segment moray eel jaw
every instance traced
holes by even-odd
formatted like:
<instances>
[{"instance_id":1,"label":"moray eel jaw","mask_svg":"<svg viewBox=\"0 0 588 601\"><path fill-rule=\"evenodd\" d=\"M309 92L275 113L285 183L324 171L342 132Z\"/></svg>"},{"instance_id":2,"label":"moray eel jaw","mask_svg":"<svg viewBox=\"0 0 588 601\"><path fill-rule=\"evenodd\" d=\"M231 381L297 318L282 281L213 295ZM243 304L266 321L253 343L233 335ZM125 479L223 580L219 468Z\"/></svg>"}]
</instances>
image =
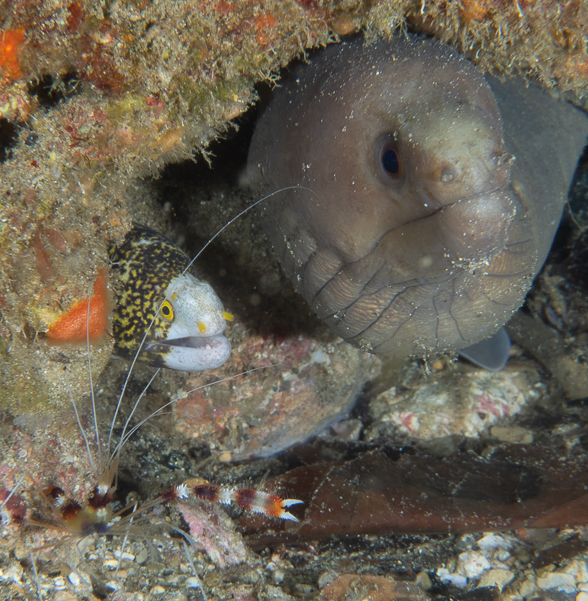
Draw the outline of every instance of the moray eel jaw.
<instances>
[{"instance_id":1,"label":"moray eel jaw","mask_svg":"<svg viewBox=\"0 0 588 601\"><path fill-rule=\"evenodd\" d=\"M168 287L165 297L172 307L173 321L164 339L152 340L147 339L144 350L151 358L151 363L176 370L197 371L221 367L229 357L231 350L230 342L222 335L226 326L224 307L211 286L187 273L175 278ZM166 319L162 308L160 320Z\"/></svg>"},{"instance_id":2,"label":"moray eel jaw","mask_svg":"<svg viewBox=\"0 0 588 601\"><path fill-rule=\"evenodd\" d=\"M162 357L161 362L154 361L153 364L172 369L186 371L199 371L217 368L223 365L229 357L231 350L230 343L223 335L212 337L192 336L153 343L146 345L146 352L155 353Z\"/></svg>"}]
</instances>

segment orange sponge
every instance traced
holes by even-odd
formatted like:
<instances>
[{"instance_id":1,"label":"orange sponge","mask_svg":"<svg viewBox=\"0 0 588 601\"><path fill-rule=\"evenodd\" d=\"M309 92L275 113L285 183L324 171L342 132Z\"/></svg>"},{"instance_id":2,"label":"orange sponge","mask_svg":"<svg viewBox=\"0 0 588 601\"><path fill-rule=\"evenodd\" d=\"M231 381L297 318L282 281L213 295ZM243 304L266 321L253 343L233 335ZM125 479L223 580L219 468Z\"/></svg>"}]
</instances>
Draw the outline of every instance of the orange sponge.
<instances>
[{"instance_id":1,"label":"orange sponge","mask_svg":"<svg viewBox=\"0 0 588 601\"><path fill-rule=\"evenodd\" d=\"M100 269L95 283L92 296L78 302L68 311L59 317L50 327L46 334L49 340L56 343L84 343L87 339L91 341L96 340L106 333L110 308L107 286L107 280L108 274L106 269ZM88 301L90 306L88 310Z\"/></svg>"}]
</instances>

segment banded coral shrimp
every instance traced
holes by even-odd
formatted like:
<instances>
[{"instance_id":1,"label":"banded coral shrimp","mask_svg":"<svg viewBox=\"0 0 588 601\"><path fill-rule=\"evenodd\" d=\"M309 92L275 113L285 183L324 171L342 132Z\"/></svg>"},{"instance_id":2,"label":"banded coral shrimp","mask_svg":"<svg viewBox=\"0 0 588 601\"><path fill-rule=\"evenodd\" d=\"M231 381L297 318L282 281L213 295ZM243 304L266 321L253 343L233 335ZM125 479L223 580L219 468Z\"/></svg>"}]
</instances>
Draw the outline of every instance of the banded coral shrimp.
<instances>
[{"instance_id":1,"label":"banded coral shrimp","mask_svg":"<svg viewBox=\"0 0 588 601\"><path fill-rule=\"evenodd\" d=\"M169 591L177 591L182 583L200 588L198 572L202 570L202 556L198 562L199 570L190 569L191 557L202 546L186 532L167 520L164 510L148 516L144 513L158 504L170 502L190 494L190 490L212 499L219 494L224 498L233 492L224 487L217 488L194 480L170 489L152 503L138 504L132 501L121 514L119 505L113 516L107 511L110 502L102 508L101 496L91 492L83 505L73 500L58 486L48 486L42 491L21 489L17 481L4 512L11 523L6 524L2 536L2 586L8 598L18 598L17 592L24 598L50 598L59 590L69 588L71 592L104 595L110 591L121 589L132 592L149 590L161 582L162 561L167 569L174 569L174 581L163 580L172 587ZM224 565L250 558L243 544L222 519L222 515L200 516L198 507L188 507L194 524L200 519L211 520L211 529L201 537L214 565ZM177 534L191 545L190 554L184 554L176 541L170 539L170 534ZM251 506L250 491L237 490L233 497ZM206 539L214 529L223 542L219 544ZM55 501L57 508L51 513L49 500ZM105 522L110 517L115 518L113 522ZM229 540L233 549L228 550ZM25 512L32 517L24 518Z\"/></svg>"},{"instance_id":2,"label":"banded coral shrimp","mask_svg":"<svg viewBox=\"0 0 588 601\"><path fill-rule=\"evenodd\" d=\"M18 444L13 450L16 457L4 457L4 467L15 466L11 473L6 473L3 481L8 485L12 476L28 466L23 486L23 476L13 484L5 514L15 523L28 516L23 525L7 524L3 536L2 580L8 591L6 598L35 598L50 598L62 589L79 594L91 592L105 594L110 590L122 588L128 591L160 590L163 583L166 591L182 589L181 582L198 583L181 544L170 539L169 534L177 531L178 526L166 521L164 508L160 507L157 516L146 516L147 510L184 494L187 489L171 487L152 503L127 505L127 515L118 522L108 523L109 514L95 515L107 507L112 490L91 491L96 475L88 464L90 455L84 456L86 443L81 432L76 436L68 430L74 426L61 421L62 433L57 434L44 427L45 441L41 451L28 434L15 437ZM214 511L207 515L200 508L187 506L193 524L210 522L210 530L202 535L215 564L225 565L250 557L241 540L234 534L221 513ZM227 494L229 489L205 486L199 491L212 499L216 493ZM120 448L114 451L114 463L102 473L107 484L116 468ZM161 576L162 559L167 570L172 570L164 581ZM186 534L179 535L193 543L190 554L194 554L197 544ZM217 545L209 539L213 530L222 542ZM96 443L90 437L88 444L92 450L96 450ZM241 498L242 503L249 505L252 499ZM57 501L58 508L52 509L51 500ZM201 557L196 574L203 569ZM67 499L79 499L79 505ZM156 542L145 543L152 536ZM153 558L155 548L159 561ZM93 536L86 537L87 532L94 532ZM122 509L119 504L114 513Z\"/></svg>"},{"instance_id":3,"label":"banded coral shrimp","mask_svg":"<svg viewBox=\"0 0 588 601\"><path fill-rule=\"evenodd\" d=\"M140 565L147 561L150 544L134 553L128 550L141 543L121 543L117 551L110 549L110 542L118 537L133 539L173 531L194 545L194 541L171 524L164 524L160 517L146 517L147 511L190 494L188 488L171 486L160 496L155 498L151 489L143 506L133 502L109 515L113 491L117 483L120 454L137 427L129 428L130 420L152 385L154 376L137 394L134 406L123 419L119 445L114 445L113 430L125 392L132 391L131 372L136 369L134 362L124 376L125 382L111 412L110 431L105 437L100 433L101 412L96 405L96 396L109 396L102 391L110 387L111 382L99 382L96 387L90 384L91 396L82 407L72 399L72 413L51 423L39 420L36 431L15 426L10 446L4 449L3 470L4 488L29 507L29 517L25 520L26 534L5 547L27 566L29 570L3 571L4 582L10 587L10 597L20 594L27 599L26 587L40 598L65 590L87 593L101 589L96 583L102 581L108 584L101 592L119 588L123 575L130 590L145 590L145 584L132 580L119 560L143 557ZM280 500L245 489L233 491L227 487L217 487L191 482L193 492L210 500L229 501L231 497L247 509L262 509L266 513L283 513ZM217 561L232 563L236 557L247 557L247 552L239 541L222 524L222 513L212 519L218 527L217 536L224 536L229 559L222 557L223 550L217 552ZM189 570L184 579L197 577L184 558L188 556L171 540L158 543L160 554ZM147 407L140 407L139 426L166 407L153 411ZM56 555L58 563L65 565L66 579L54 568ZM14 480L19 471L26 473L24 486ZM88 370L92 380L90 346L87 342ZM64 552L65 546L77 549L78 558ZM115 568L116 578L103 571ZM107 460L100 457L103 445L106 449ZM88 544L86 535L90 532L96 534ZM23 516L11 515L14 521L23 521ZM119 518L118 523L111 524L110 517ZM214 545L209 545L209 552L214 552ZM43 436L42 443L34 434ZM101 566L97 564L107 554ZM63 376L67 380L67 366Z\"/></svg>"}]
</instances>

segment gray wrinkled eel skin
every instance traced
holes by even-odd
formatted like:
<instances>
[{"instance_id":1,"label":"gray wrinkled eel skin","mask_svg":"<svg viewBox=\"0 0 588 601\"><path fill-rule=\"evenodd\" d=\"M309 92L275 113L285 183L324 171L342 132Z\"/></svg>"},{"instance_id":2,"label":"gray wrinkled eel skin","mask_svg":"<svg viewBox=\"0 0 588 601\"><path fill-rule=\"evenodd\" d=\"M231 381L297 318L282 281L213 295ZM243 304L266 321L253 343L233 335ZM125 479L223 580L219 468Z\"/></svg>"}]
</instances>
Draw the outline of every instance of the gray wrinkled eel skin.
<instances>
[{"instance_id":1,"label":"gray wrinkled eel skin","mask_svg":"<svg viewBox=\"0 0 588 601\"><path fill-rule=\"evenodd\" d=\"M588 136L588 117L573 107L519 81L486 80L469 60L440 42L405 36L370 46L360 40L332 46L295 71L276 94L258 124L250 150L248 171L253 186L261 195L295 184L301 188L284 191L262 205L261 222L287 274L315 312L340 336L357 346L385 356L419 355L463 349L496 333L520 306L551 245L579 156Z\"/></svg>"}]
</instances>

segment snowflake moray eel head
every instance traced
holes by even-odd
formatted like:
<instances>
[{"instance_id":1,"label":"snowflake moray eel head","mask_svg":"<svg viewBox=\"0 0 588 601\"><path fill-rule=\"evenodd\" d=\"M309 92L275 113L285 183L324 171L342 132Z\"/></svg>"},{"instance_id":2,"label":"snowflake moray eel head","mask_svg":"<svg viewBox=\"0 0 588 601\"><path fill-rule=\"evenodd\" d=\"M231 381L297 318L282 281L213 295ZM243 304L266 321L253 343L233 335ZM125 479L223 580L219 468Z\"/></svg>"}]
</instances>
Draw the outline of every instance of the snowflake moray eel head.
<instances>
[{"instance_id":1,"label":"snowflake moray eel head","mask_svg":"<svg viewBox=\"0 0 588 601\"><path fill-rule=\"evenodd\" d=\"M210 285L198 279L188 268L190 261L183 251L166 237L146 227L135 224L121 245L110 249L111 273L120 290L113 316L114 354L132 360L141 347L139 358L154 366L187 371L197 371L217 368L224 364L231 352L231 344L223 334L227 321L233 317L225 311L222 303Z\"/></svg>"}]
</instances>

